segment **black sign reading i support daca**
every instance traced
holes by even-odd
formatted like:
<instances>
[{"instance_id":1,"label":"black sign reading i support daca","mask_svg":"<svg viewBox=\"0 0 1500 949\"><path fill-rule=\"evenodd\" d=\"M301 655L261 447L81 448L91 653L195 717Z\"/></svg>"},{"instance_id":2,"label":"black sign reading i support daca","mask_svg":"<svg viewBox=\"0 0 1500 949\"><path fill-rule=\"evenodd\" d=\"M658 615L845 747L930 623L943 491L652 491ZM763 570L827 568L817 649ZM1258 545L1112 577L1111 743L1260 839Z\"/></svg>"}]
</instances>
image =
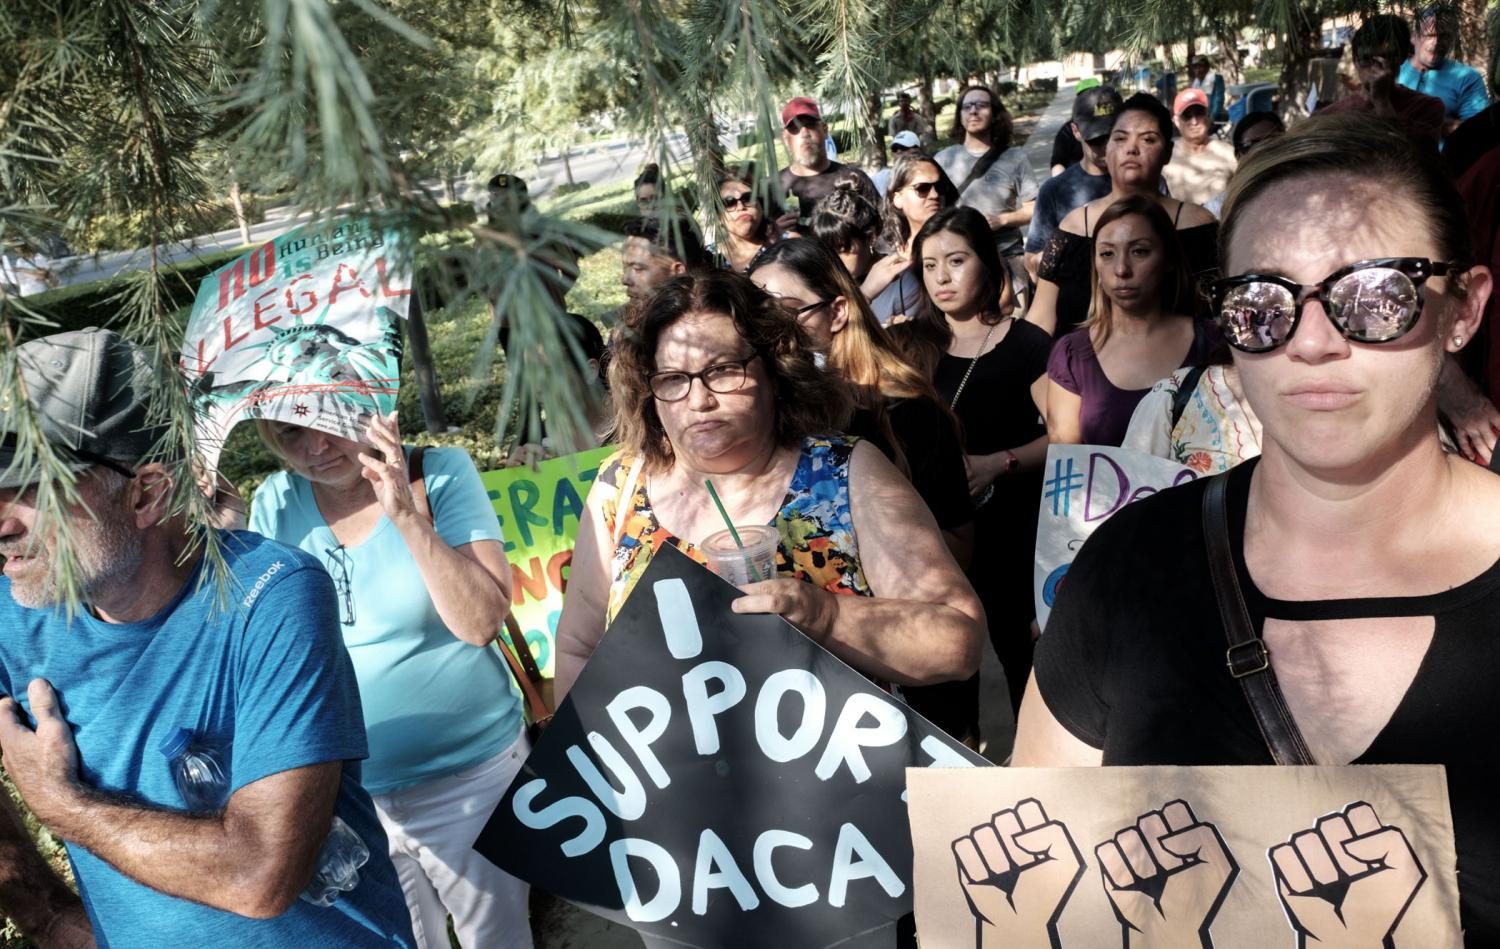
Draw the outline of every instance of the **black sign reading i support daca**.
<instances>
[{"instance_id":1,"label":"black sign reading i support daca","mask_svg":"<svg viewBox=\"0 0 1500 949\"><path fill-rule=\"evenodd\" d=\"M734 614L729 607L739 591L671 547L660 548L474 846L503 870L612 919L685 946L811 948L894 944L894 922L912 908L912 848L905 802L905 768L982 766L988 764L775 615Z\"/></svg>"}]
</instances>

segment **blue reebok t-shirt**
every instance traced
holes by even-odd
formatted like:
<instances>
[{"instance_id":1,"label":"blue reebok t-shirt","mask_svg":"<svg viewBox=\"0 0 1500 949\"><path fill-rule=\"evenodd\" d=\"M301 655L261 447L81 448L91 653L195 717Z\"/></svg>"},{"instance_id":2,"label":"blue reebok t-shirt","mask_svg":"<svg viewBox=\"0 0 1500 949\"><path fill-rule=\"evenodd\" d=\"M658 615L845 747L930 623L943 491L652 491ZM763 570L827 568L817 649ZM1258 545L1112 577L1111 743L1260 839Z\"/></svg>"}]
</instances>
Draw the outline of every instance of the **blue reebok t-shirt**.
<instances>
[{"instance_id":1,"label":"blue reebok t-shirt","mask_svg":"<svg viewBox=\"0 0 1500 949\"><path fill-rule=\"evenodd\" d=\"M81 779L94 789L127 797L149 808L186 810L161 747L180 726L218 753L228 778L229 794L269 775L323 762L344 762L335 811L361 838L372 853L356 888L325 909L299 899L277 919L256 920L163 894L125 876L81 846L67 848L100 947L221 946L289 947L413 945L408 909L369 796L358 782L366 746L356 681L342 641L330 580L312 558L248 532L220 533L229 570L229 603L220 605L212 579L199 589L200 566L177 597L149 620L122 624L106 623L81 610L70 623L61 610L24 609L12 601L9 580L0 577L0 690L28 709L27 685L38 676L52 682L79 749ZM307 827L308 834L325 835L328 828Z\"/></svg>"},{"instance_id":2,"label":"blue reebok t-shirt","mask_svg":"<svg viewBox=\"0 0 1500 949\"><path fill-rule=\"evenodd\" d=\"M368 537L355 546L340 546L318 507L309 481L283 471L267 479L255 493L249 523L251 529L312 554L334 578L340 593L341 631L358 678L370 751L363 768L363 784L372 794L385 794L447 777L497 755L517 740L523 727L520 699L505 661L493 647L479 647L460 640L442 623L415 560L395 524L383 514ZM467 452L458 448L427 448L423 458L424 478L436 532L453 549L481 541L500 541L502 537L495 509ZM497 632L504 621L496 616Z\"/></svg>"}]
</instances>

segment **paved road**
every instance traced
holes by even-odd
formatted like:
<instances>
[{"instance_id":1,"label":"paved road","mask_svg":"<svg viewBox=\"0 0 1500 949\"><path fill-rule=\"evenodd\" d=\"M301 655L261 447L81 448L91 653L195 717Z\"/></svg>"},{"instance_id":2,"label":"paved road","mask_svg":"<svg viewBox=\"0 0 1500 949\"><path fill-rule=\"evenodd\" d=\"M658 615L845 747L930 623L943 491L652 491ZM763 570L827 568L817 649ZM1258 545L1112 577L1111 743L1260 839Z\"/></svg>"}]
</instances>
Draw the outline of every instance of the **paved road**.
<instances>
[{"instance_id":1,"label":"paved road","mask_svg":"<svg viewBox=\"0 0 1500 949\"><path fill-rule=\"evenodd\" d=\"M570 159L574 181L602 187L633 178L648 159L642 143L620 140L575 149ZM106 279L124 271L146 268L149 254L144 249L61 259L52 265L61 285L73 285ZM160 247L159 255L166 264L185 262L203 254L211 254L244 246L239 229L231 229L200 236L180 244ZM258 244L283 234L312 216L284 206L268 209L265 220L251 227L251 244ZM544 198L567 179L562 161L555 157L542 162L528 178L532 198ZM472 201L481 211L486 200L485 178L461 176L455 185L460 199ZM674 161L686 161L687 137L677 132L668 142ZM426 186L436 191L441 185L437 182L425 182Z\"/></svg>"}]
</instances>

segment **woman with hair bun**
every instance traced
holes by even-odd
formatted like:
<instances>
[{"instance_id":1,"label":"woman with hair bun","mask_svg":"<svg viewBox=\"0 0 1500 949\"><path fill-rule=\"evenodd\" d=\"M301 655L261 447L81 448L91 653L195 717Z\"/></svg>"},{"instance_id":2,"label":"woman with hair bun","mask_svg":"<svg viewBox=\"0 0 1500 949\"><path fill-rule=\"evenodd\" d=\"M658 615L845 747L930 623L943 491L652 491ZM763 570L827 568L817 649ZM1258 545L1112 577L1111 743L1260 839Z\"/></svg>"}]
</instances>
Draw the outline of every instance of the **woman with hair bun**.
<instances>
[{"instance_id":1,"label":"woman with hair bun","mask_svg":"<svg viewBox=\"0 0 1500 949\"><path fill-rule=\"evenodd\" d=\"M813 236L837 256L857 284L863 282L877 259L875 248L882 223L879 209L862 195L857 181L846 178L835 183L834 190L815 206L811 221Z\"/></svg>"}]
</instances>

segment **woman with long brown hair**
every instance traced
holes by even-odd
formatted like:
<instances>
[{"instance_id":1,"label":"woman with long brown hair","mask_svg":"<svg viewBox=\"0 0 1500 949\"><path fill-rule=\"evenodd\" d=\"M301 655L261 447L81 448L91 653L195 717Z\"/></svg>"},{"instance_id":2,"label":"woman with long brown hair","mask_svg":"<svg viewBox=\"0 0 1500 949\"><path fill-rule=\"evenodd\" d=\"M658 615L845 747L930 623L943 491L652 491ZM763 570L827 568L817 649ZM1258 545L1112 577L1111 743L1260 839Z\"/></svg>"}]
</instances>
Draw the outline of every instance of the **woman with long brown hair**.
<instances>
[{"instance_id":1,"label":"woman with long brown hair","mask_svg":"<svg viewBox=\"0 0 1500 949\"><path fill-rule=\"evenodd\" d=\"M826 354L826 366L853 386L857 409L847 433L869 439L906 474L933 515L958 563L967 566L973 548L973 518L957 421L923 373L904 358L874 316L853 279L837 256L819 241L802 238L779 243L762 256L750 273L751 280L771 295L804 327L817 351ZM902 690L914 708L955 737L978 747L978 675L965 680Z\"/></svg>"},{"instance_id":2,"label":"woman with long brown hair","mask_svg":"<svg viewBox=\"0 0 1500 949\"><path fill-rule=\"evenodd\" d=\"M1157 381L1184 367L1206 365L1222 337L1209 322L1194 320L1195 297L1190 266L1170 217L1154 196L1135 195L1120 199L1100 216L1095 233L1091 308L1084 325L1058 339L1049 359L1046 417L1052 442L1121 445L1135 407Z\"/></svg>"},{"instance_id":3,"label":"woman with long brown hair","mask_svg":"<svg viewBox=\"0 0 1500 949\"><path fill-rule=\"evenodd\" d=\"M947 175L935 160L923 153L908 153L895 163L883 206L881 244L886 255L872 266L862 284L862 289L879 321L884 324L896 317L910 318L921 300L921 280L919 270L912 266L911 245L913 238L927 220L939 211L956 205L958 194Z\"/></svg>"},{"instance_id":4,"label":"woman with long brown hair","mask_svg":"<svg viewBox=\"0 0 1500 949\"><path fill-rule=\"evenodd\" d=\"M918 365L924 368L963 426L969 490L976 504L974 555L968 572L986 608L991 641L1005 669L1013 709L1019 705L1031 662L1032 562L1047 435L1038 415L1051 339L1033 324L1009 317L1009 283L984 215L975 209L958 206L932 216L913 242L913 256L923 274L923 302L915 319L892 328L892 334Z\"/></svg>"}]
</instances>

